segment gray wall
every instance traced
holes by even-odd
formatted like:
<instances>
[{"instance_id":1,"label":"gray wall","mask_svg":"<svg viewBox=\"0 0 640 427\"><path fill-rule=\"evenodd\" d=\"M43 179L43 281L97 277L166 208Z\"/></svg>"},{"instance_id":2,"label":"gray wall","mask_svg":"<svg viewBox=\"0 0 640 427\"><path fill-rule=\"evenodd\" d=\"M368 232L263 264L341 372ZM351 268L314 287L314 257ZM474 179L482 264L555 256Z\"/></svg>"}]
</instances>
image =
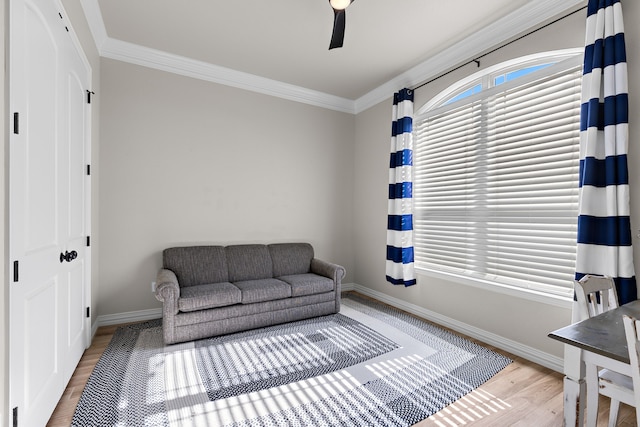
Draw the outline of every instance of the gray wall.
<instances>
[{"instance_id":1,"label":"gray wall","mask_svg":"<svg viewBox=\"0 0 640 427\"><path fill-rule=\"evenodd\" d=\"M385 268L387 172L391 103L391 99L360 114L356 117L354 213L354 228L355 282L372 290L421 307L440 316L484 331L484 333L525 345L534 350L561 357L563 346L547 338L548 332L571 323L570 303L550 304L484 289L423 274L418 274L418 285L409 288L395 287L385 282ZM584 45L584 10L496 52L480 60L483 68L517 57L533 53ZM631 114L629 160L631 171L640 168L640 149L637 145L640 134L638 119L638 102L640 98L640 85L636 77L640 72L638 61L640 57L640 5L636 2L624 2L625 25L628 54L630 105ZM453 83L480 70L473 63L418 90L415 94L415 110ZM633 229L638 230L637 214L640 210L640 190L636 174L631 173L632 221ZM639 265L637 248L635 254L635 266ZM637 238L635 244L640 244Z\"/></svg>"},{"instance_id":2,"label":"gray wall","mask_svg":"<svg viewBox=\"0 0 640 427\"><path fill-rule=\"evenodd\" d=\"M299 241L312 242L318 257L345 265L348 280L352 279L353 254L352 241L354 116L107 59L102 59L100 175L99 279L98 315L106 315L161 307L149 289L161 264L161 250L174 245Z\"/></svg>"}]
</instances>

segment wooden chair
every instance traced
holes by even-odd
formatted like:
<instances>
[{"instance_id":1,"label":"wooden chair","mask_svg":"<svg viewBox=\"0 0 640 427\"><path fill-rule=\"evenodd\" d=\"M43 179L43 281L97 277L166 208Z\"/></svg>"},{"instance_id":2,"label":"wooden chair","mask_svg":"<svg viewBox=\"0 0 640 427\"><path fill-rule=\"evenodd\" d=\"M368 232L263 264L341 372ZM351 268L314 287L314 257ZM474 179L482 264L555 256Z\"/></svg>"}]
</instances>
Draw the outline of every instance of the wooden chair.
<instances>
[{"instance_id":1,"label":"wooden chair","mask_svg":"<svg viewBox=\"0 0 640 427\"><path fill-rule=\"evenodd\" d=\"M624 315L623 320L626 338L629 354L633 386L634 390L639 390L639 392L634 394L634 406L636 407L636 425L640 426L640 412L637 408L640 408L640 327L640 321L628 315Z\"/></svg>"},{"instance_id":2,"label":"wooden chair","mask_svg":"<svg viewBox=\"0 0 640 427\"><path fill-rule=\"evenodd\" d=\"M602 313L618 306L618 302L615 284L612 278L604 276L585 275L581 280L575 281L574 288L580 313L580 320L584 320Z\"/></svg>"},{"instance_id":3,"label":"wooden chair","mask_svg":"<svg viewBox=\"0 0 640 427\"><path fill-rule=\"evenodd\" d=\"M625 375L606 369L598 370L596 366L587 366L586 374L587 380L587 419L597 420L598 393L611 398L609 420L609 427L615 427L617 420L620 402L630 405L635 407L632 379ZM618 300L614 281L611 277L587 275L573 284L580 314L580 320L584 320L618 307Z\"/></svg>"}]
</instances>

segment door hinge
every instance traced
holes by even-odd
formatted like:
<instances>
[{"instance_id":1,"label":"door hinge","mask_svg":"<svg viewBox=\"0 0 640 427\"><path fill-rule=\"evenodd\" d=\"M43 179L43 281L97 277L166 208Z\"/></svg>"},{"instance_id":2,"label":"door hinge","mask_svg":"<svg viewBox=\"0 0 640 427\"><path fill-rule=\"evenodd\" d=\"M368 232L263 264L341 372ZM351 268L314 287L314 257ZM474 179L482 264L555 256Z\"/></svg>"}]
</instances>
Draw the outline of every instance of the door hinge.
<instances>
[{"instance_id":1,"label":"door hinge","mask_svg":"<svg viewBox=\"0 0 640 427\"><path fill-rule=\"evenodd\" d=\"M13 264L14 269L13 274L13 280L14 282L18 282L19 280L19 261L17 260L15 260Z\"/></svg>"},{"instance_id":2,"label":"door hinge","mask_svg":"<svg viewBox=\"0 0 640 427\"><path fill-rule=\"evenodd\" d=\"M60 13L58 13L59 16L61 20L64 20L64 18L62 14ZM67 26L63 24L66 31L69 32L69 30L68 26Z\"/></svg>"},{"instance_id":3,"label":"door hinge","mask_svg":"<svg viewBox=\"0 0 640 427\"><path fill-rule=\"evenodd\" d=\"M88 163L86 169L86 173L89 177L91 174L91 165L89 164Z\"/></svg>"},{"instance_id":4,"label":"door hinge","mask_svg":"<svg viewBox=\"0 0 640 427\"><path fill-rule=\"evenodd\" d=\"M15 134L19 134L19 113L17 112L15 112L13 116L13 133Z\"/></svg>"},{"instance_id":5,"label":"door hinge","mask_svg":"<svg viewBox=\"0 0 640 427\"><path fill-rule=\"evenodd\" d=\"M18 407L14 407L12 413L13 411L13 427L18 427Z\"/></svg>"},{"instance_id":6,"label":"door hinge","mask_svg":"<svg viewBox=\"0 0 640 427\"><path fill-rule=\"evenodd\" d=\"M87 103L90 104L91 104L91 101L92 95L96 94L92 91L88 90L86 90L87 94Z\"/></svg>"},{"instance_id":7,"label":"door hinge","mask_svg":"<svg viewBox=\"0 0 640 427\"><path fill-rule=\"evenodd\" d=\"M86 317L89 318L90 318L90 307L86 307Z\"/></svg>"},{"instance_id":8,"label":"door hinge","mask_svg":"<svg viewBox=\"0 0 640 427\"><path fill-rule=\"evenodd\" d=\"M86 236L86 246L89 247L90 247L90 236Z\"/></svg>"}]
</instances>

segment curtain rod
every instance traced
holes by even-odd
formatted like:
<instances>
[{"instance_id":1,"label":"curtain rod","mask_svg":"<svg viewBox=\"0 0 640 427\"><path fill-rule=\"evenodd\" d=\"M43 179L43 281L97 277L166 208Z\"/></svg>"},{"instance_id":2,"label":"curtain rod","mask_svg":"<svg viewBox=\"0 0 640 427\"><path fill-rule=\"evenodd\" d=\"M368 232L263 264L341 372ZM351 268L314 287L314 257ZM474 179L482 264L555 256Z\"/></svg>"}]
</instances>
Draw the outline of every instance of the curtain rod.
<instances>
[{"instance_id":1,"label":"curtain rod","mask_svg":"<svg viewBox=\"0 0 640 427\"><path fill-rule=\"evenodd\" d=\"M480 66L480 59L501 49L511 44L537 32L566 18L575 14L587 8L587 6L584 6L576 10L558 18L542 26L516 38L493 49L448 71L433 78L432 79L420 84L413 88L414 91L435 81L463 67L472 63L476 63L479 68Z\"/></svg>"}]
</instances>

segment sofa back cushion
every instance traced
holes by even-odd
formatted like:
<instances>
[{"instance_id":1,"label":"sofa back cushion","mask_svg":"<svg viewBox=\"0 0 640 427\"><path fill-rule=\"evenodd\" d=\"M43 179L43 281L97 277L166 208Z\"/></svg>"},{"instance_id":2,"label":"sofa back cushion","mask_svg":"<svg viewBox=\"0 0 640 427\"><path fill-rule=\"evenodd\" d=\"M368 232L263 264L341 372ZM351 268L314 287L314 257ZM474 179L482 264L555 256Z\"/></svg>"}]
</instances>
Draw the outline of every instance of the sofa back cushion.
<instances>
[{"instance_id":1,"label":"sofa back cushion","mask_svg":"<svg viewBox=\"0 0 640 427\"><path fill-rule=\"evenodd\" d=\"M252 244L247 245L230 245L225 248L229 274L229 281L232 282L251 280L265 279L274 277L271 257L268 249L266 245Z\"/></svg>"},{"instance_id":2,"label":"sofa back cushion","mask_svg":"<svg viewBox=\"0 0 640 427\"><path fill-rule=\"evenodd\" d=\"M173 271L176 275L180 286L185 287L224 282L229 282L228 271L228 267L224 247L220 246L194 246L190 247L174 247L163 250L163 267Z\"/></svg>"},{"instance_id":3,"label":"sofa back cushion","mask_svg":"<svg viewBox=\"0 0 640 427\"><path fill-rule=\"evenodd\" d=\"M310 272L311 261L314 257L314 251L312 246L307 243L280 243L278 244L272 244L268 245L273 264L273 271L274 277L308 273Z\"/></svg>"}]
</instances>

